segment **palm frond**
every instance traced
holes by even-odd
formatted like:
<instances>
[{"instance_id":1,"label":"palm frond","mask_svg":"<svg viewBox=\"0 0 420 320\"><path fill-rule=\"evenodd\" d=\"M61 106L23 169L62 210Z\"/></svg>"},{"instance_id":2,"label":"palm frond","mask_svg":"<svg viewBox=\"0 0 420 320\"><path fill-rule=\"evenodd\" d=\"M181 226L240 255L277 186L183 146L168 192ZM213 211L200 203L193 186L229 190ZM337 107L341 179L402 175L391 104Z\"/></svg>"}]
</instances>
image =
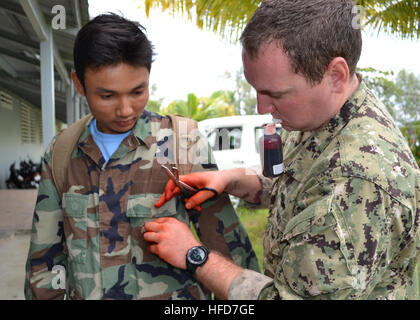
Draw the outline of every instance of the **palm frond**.
<instances>
[{"instance_id":1,"label":"palm frond","mask_svg":"<svg viewBox=\"0 0 420 320\"><path fill-rule=\"evenodd\" d=\"M183 16L187 13L187 18L192 22L195 18L195 23L199 28L211 30L225 38L236 41L244 27L262 0L154 0L144 0L144 7L147 17L152 8L159 8L163 11L169 10L172 15L180 14ZM419 39L420 35L419 20L420 22L420 0L354 0L355 4L364 7L366 15L366 25L370 26L380 31L384 31L404 38Z\"/></svg>"},{"instance_id":2,"label":"palm frond","mask_svg":"<svg viewBox=\"0 0 420 320\"><path fill-rule=\"evenodd\" d=\"M390 34L398 36L402 38L416 39L420 39L420 28L419 24L420 18L420 0L385 0L381 1L365 0L360 0L355 3L365 8L366 18L365 25L376 29L378 32L383 31Z\"/></svg>"}]
</instances>

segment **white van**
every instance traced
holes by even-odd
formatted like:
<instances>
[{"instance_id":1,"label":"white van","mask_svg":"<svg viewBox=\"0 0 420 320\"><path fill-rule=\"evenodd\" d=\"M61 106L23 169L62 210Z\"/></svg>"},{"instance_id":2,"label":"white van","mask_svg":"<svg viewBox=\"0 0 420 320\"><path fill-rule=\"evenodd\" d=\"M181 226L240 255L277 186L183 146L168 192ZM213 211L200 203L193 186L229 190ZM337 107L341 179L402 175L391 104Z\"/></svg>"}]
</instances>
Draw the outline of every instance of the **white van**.
<instances>
[{"instance_id":1,"label":"white van","mask_svg":"<svg viewBox=\"0 0 420 320\"><path fill-rule=\"evenodd\" d=\"M266 123L272 122L272 116L269 114L265 115L251 115L224 117L209 119L198 122L199 131L207 138L214 155L219 170L257 166L261 167L260 163L259 148L258 142L260 137L263 133L262 125ZM280 132L279 125L277 131Z\"/></svg>"}]
</instances>

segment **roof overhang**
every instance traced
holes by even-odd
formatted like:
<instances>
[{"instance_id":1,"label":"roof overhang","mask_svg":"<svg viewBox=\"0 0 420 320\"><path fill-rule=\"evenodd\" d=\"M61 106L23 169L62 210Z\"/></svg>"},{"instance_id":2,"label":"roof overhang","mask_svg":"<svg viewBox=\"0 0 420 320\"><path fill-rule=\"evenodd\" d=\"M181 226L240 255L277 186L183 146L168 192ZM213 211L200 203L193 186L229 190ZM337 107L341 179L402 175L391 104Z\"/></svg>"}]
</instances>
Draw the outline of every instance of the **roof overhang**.
<instances>
[{"instance_id":1,"label":"roof overhang","mask_svg":"<svg viewBox=\"0 0 420 320\"><path fill-rule=\"evenodd\" d=\"M55 93L56 117L66 123L66 101L65 94L66 86L70 85L70 74L73 68L73 45L78 29L89 21L88 0L0 0L0 85L38 107L41 107L40 66L40 43L46 39L49 26L56 15L51 8L58 5L65 9L65 28L52 30L54 46L53 50L55 73Z\"/></svg>"}]
</instances>

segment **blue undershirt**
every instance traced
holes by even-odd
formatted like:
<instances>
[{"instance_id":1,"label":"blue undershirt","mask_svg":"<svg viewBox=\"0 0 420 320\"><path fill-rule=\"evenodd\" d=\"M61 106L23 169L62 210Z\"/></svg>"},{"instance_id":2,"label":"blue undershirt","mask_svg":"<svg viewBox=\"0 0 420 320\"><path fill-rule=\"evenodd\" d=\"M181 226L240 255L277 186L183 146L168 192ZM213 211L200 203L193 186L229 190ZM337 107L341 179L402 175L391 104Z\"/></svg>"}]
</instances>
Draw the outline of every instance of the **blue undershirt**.
<instances>
[{"instance_id":1,"label":"blue undershirt","mask_svg":"<svg viewBox=\"0 0 420 320\"><path fill-rule=\"evenodd\" d=\"M93 119L89 127L92 135L95 142L99 148L104 158L106 163L107 163L109 159L114 153L118 148L123 140L131 133L131 130L127 132L119 134L109 134L101 132L97 129L96 120L97 119Z\"/></svg>"}]
</instances>

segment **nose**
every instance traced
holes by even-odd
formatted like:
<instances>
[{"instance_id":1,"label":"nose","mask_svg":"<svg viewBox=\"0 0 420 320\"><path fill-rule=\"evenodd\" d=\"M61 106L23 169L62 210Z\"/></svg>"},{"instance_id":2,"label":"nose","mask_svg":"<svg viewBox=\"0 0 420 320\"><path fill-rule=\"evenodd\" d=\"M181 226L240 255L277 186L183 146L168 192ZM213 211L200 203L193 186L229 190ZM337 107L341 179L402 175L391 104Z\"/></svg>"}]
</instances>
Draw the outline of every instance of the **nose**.
<instances>
[{"instance_id":1,"label":"nose","mask_svg":"<svg viewBox=\"0 0 420 320\"><path fill-rule=\"evenodd\" d=\"M257 93L257 109L259 114L263 114L272 113L275 111L275 107L273 103L272 102L270 97L266 95Z\"/></svg>"},{"instance_id":2,"label":"nose","mask_svg":"<svg viewBox=\"0 0 420 320\"><path fill-rule=\"evenodd\" d=\"M130 99L127 97L122 97L116 110L116 116L120 118L127 118L132 115L133 110Z\"/></svg>"}]
</instances>

